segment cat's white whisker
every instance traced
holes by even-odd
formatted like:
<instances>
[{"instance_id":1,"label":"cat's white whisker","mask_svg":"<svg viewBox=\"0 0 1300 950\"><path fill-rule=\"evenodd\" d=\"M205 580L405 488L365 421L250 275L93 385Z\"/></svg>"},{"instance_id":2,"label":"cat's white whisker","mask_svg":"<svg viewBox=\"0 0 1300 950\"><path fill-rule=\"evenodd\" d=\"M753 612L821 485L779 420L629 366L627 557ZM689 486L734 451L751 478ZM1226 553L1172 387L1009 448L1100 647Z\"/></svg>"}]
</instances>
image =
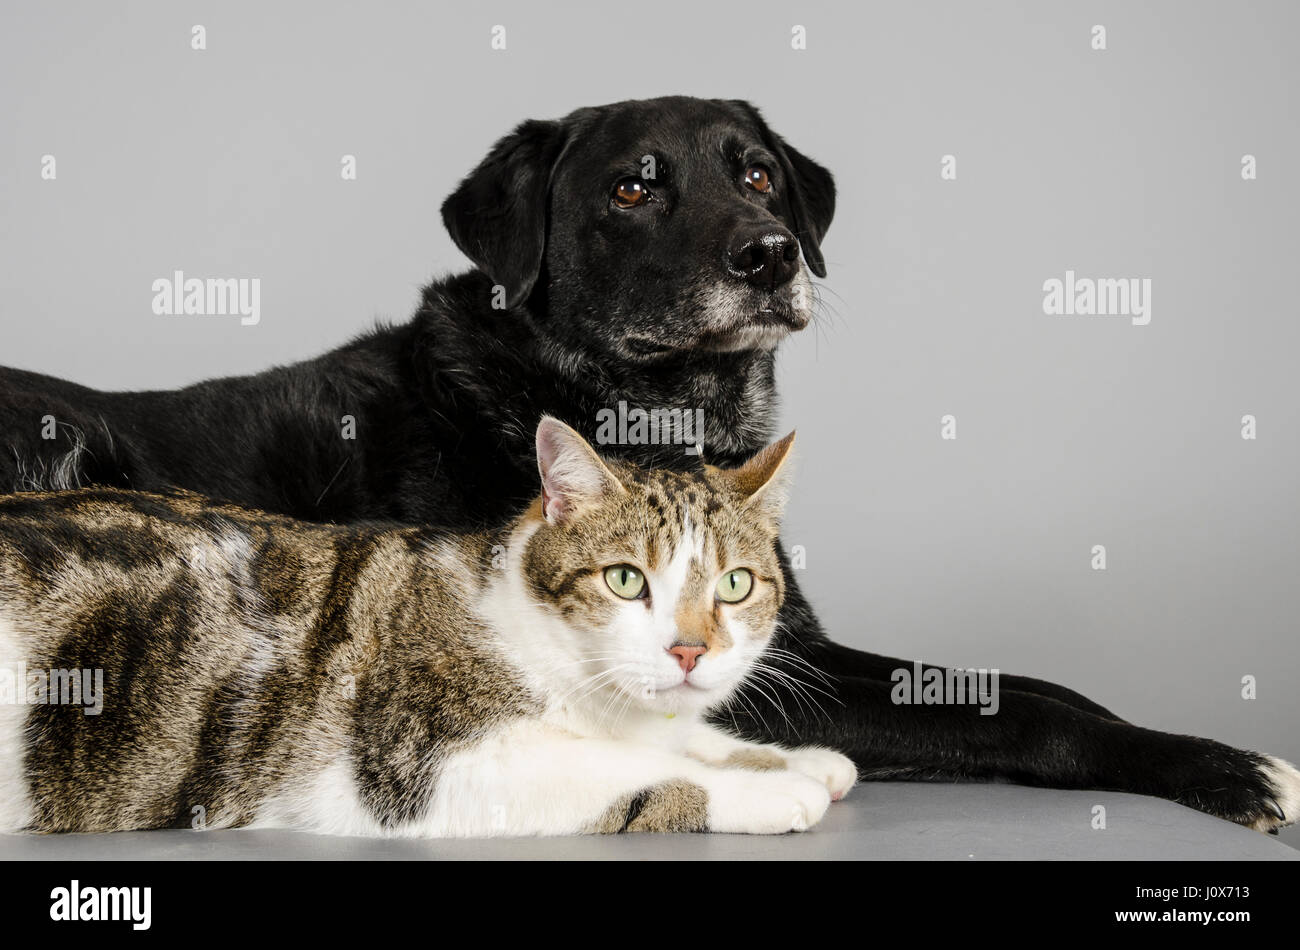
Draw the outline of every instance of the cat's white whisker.
<instances>
[{"instance_id":1,"label":"cat's white whisker","mask_svg":"<svg viewBox=\"0 0 1300 950\"><path fill-rule=\"evenodd\" d=\"M842 705L843 703L836 694L817 685L801 679L792 672L780 670L768 663L763 663L763 668L773 674L784 678L792 683L797 683L802 689L814 691ZM780 662L786 662L786 658L779 656L769 656L773 660ZM826 686L834 689L833 683L827 682L823 679ZM796 669L802 671L803 668L796 665Z\"/></svg>"},{"instance_id":2,"label":"cat's white whisker","mask_svg":"<svg viewBox=\"0 0 1300 950\"><path fill-rule=\"evenodd\" d=\"M806 708L824 716L829 720L831 718L824 708L810 693L809 689L817 689L796 679L789 674L768 666L764 665L755 668L755 675L767 677L774 687L785 686L802 710ZM816 690L827 695L821 690Z\"/></svg>"},{"instance_id":3,"label":"cat's white whisker","mask_svg":"<svg viewBox=\"0 0 1300 950\"><path fill-rule=\"evenodd\" d=\"M808 708L805 702L804 697L787 682L779 677L774 675L774 671L767 668L755 668L754 675L765 679L772 684L774 688L788 687L791 696L801 711Z\"/></svg>"},{"instance_id":4,"label":"cat's white whisker","mask_svg":"<svg viewBox=\"0 0 1300 950\"><path fill-rule=\"evenodd\" d=\"M836 679L820 670L804 658L790 651L773 646L767 646L765 653L775 659L779 659L796 666L812 674L824 684L829 687L834 688Z\"/></svg>"},{"instance_id":5,"label":"cat's white whisker","mask_svg":"<svg viewBox=\"0 0 1300 950\"><path fill-rule=\"evenodd\" d=\"M737 691L734 696L734 700L750 713L761 723L765 732L771 733L771 730L761 712L744 693L743 691Z\"/></svg>"},{"instance_id":6,"label":"cat's white whisker","mask_svg":"<svg viewBox=\"0 0 1300 950\"><path fill-rule=\"evenodd\" d=\"M603 724L613 704L619 700L621 695L630 702L632 694L626 690L620 688L622 685L616 677L614 682L608 685L614 686L597 716L596 721L598 725Z\"/></svg>"},{"instance_id":7,"label":"cat's white whisker","mask_svg":"<svg viewBox=\"0 0 1300 950\"><path fill-rule=\"evenodd\" d=\"M562 670L568 669L574 666L607 661L614 658L617 654L611 653L604 653L586 657L582 659L560 662L546 668L545 672L549 674L556 673Z\"/></svg>"},{"instance_id":8,"label":"cat's white whisker","mask_svg":"<svg viewBox=\"0 0 1300 950\"><path fill-rule=\"evenodd\" d=\"M751 687L770 702L775 710L779 713L787 725L793 726L793 722L785 708L778 697L764 688L764 681L757 674L761 673L761 668L757 667L752 672L756 676L748 681Z\"/></svg>"},{"instance_id":9,"label":"cat's white whisker","mask_svg":"<svg viewBox=\"0 0 1300 950\"><path fill-rule=\"evenodd\" d=\"M634 694L626 689L622 689L623 697L613 721L609 726L610 733L617 733L620 724L625 714L630 707L634 698ZM619 692L615 692L614 697L617 698ZM602 720L606 712L602 711Z\"/></svg>"},{"instance_id":10,"label":"cat's white whisker","mask_svg":"<svg viewBox=\"0 0 1300 950\"><path fill-rule=\"evenodd\" d=\"M564 693L556 700L556 704L561 706L575 694L586 687L585 691L576 697L577 702L583 701L594 692L604 686L610 684L599 682L608 677L616 677L620 671L630 664L619 664L619 665L602 670L583 679L576 685Z\"/></svg>"}]
</instances>

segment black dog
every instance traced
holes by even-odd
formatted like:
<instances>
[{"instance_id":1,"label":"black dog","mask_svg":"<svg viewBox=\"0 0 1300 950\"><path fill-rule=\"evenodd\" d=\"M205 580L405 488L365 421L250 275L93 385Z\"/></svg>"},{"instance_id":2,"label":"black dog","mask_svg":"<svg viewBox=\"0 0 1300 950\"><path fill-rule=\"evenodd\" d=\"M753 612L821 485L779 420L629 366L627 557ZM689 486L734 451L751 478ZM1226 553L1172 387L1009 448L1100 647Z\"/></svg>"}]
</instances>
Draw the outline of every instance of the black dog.
<instances>
[{"instance_id":1,"label":"black dog","mask_svg":"<svg viewBox=\"0 0 1300 950\"><path fill-rule=\"evenodd\" d=\"M402 326L378 330L318 359L244 378L219 379L172 392L107 394L20 370L0 370L0 484L18 489L107 484L146 490L173 486L311 520L393 519L466 528L495 523L528 501L536 482L531 436L541 413L553 413L593 437L600 411L617 407L703 409L703 456L716 464L736 464L774 434L773 347L811 319L813 274L826 275L819 245L835 210L831 174L780 139L747 103L671 98L579 110L561 121L528 121L499 143L442 207L445 225L478 269L429 286L416 318ZM975 704L895 705L891 673L913 664L844 648L827 640L789 571L782 647L835 680L832 716L811 710L794 687L751 692L719 718L754 739L824 743L853 755L864 777L930 779L1006 778L1033 785L1124 790L1162 796L1241 823L1269 830L1293 818L1278 803L1300 803L1300 776L1275 760L1201 739L1162 734L1135 727L1068 689L1028 678L1002 677L999 713L983 717ZM604 445L657 466L700 464L679 445Z\"/></svg>"}]
</instances>

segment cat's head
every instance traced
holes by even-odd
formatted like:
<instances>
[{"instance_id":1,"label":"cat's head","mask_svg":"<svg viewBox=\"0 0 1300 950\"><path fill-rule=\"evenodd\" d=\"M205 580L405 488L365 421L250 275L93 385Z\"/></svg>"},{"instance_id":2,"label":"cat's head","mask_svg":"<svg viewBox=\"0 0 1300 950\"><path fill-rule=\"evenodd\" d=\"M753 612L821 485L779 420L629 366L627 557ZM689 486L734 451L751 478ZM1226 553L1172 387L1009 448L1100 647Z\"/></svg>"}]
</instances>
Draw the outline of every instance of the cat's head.
<instances>
[{"instance_id":1,"label":"cat's head","mask_svg":"<svg viewBox=\"0 0 1300 950\"><path fill-rule=\"evenodd\" d=\"M783 468L794 438L793 433L763 450L742 467L681 473L603 461L575 430L548 416L537 429L537 452L543 492L527 516L534 524L520 565L532 599L552 610L568 629L583 693L622 693L625 703L664 713L697 712L722 703L746 677L771 641L785 592L776 543L785 498Z\"/></svg>"}]
</instances>

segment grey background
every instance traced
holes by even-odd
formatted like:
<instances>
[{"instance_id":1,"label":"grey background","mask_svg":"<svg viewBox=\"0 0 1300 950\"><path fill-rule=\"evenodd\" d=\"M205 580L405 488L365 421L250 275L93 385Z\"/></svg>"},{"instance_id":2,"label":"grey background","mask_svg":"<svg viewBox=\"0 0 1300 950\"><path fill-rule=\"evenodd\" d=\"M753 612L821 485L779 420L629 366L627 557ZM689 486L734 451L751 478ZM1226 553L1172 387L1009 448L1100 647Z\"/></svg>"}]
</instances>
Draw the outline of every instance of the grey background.
<instances>
[{"instance_id":1,"label":"grey background","mask_svg":"<svg viewBox=\"0 0 1300 950\"><path fill-rule=\"evenodd\" d=\"M1300 388L1293 365L1300 333L1292 284L1297 256L1297 7L1284 3L935 3L555 4L27 3L8 1L0 19L0 361L106 388L167 387L305 358L344 341L375 319L406 319L425 280L467 266L442 230L436 209L457 181L514 122L623 98L679 93L752 99L785 137L836 173L841 201L826 242L828 312L782 350L786 425L799 427L801 460L786 540L807 547L806 589L836 639L879 652L1038 675L1068 684L1145 726L1194 733L1300 760L1296 643ZM262 324L243 328L236 317L155 317L150 284L177 268L192 276L261 277ZM1153 320L1043 315L1041 284L1071 268L1083 276L1152 278ZM359 180L339 179L340 156L357 155ZM1238 437L1243 413L1259 417L1258 441ZM1259 180L1240 180L1242 154L1258 156ZM1107 545L1109 570L1090 570L1091 545ZM942 414L958 416L958 440L939 439ZM940 157L957 155L958 180L940 181ZM508 50L489 50L491 25L507 26ZM1090 49L1091 25L1106 25L1109 50ZM208 28L208 50L189 49L192 24ZM794 23L808 27L808 50L789 49ZM57 157L58 180L40 180L40 157ZM1257 700L1239 697L1245 674L1259 678Z\"/></svg>"}]
</instances>

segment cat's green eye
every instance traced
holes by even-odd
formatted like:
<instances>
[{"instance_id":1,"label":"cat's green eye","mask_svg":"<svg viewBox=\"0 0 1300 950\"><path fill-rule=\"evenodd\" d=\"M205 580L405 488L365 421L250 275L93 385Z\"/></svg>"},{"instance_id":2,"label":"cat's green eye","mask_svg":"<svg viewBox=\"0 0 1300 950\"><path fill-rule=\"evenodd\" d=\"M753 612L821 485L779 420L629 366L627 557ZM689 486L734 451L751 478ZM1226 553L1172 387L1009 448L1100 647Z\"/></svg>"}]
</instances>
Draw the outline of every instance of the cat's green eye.
<instances>
[{"instance_id":1,"label":"cat's green eye","mask_svg":"<svg viewBox=\"0 0 1300 950\"><path fill-rule=\"evenodd\" d=\"M643 596L646 590L646 584L644 576L638 569L629 565L623 564L607 568L604 573L605 580L611 591L621 598L628 599L637 599Z\"/></svg>"},{"instance_id":2,"label":"cat's green eye","mask_svg":"<svg viewBox=\"0 0 1300 950\"><path fill-rule=\"evenodd\" d=\"M716 590L718 599L727 603L736 603L744 600L751 591L753 584L753 578L751 572L743 568L730 571L723 575L717 585Z\"/></svg>"}]
</instances>

